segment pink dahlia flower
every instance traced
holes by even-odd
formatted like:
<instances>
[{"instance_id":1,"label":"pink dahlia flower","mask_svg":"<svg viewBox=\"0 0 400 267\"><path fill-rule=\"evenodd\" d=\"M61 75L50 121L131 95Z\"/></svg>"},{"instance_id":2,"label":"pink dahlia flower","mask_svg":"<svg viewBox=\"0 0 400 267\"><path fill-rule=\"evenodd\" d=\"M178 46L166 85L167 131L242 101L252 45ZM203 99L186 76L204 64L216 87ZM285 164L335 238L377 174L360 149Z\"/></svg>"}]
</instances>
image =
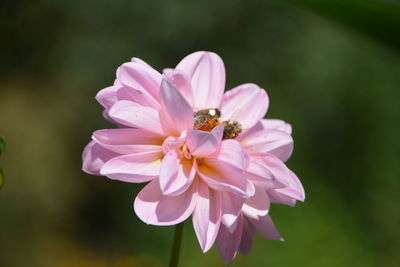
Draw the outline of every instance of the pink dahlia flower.
<instances>
[{"instance_id":1,"label":"pink dahlia flower","mask_svg":"<svg viewBox=\"0 0 400 267\"><path fill-rule=\"evenodd\" d=\"M291 137L291 126L283 121L277 120L263 120L256 125L238 137L237 139L249 154L250 162L244 174L255 186L255 194L251 197L246 199L242 207L241 213L232 226L221 225L217 239L217 244L221 255L226 263L230 263L235 257L239 250L244 254L248 254L251 248L253 236L258 232L268 239L284 241L277 231L269 215L270 203L272 202L294 206L297 200L304 201L305 196L303 187L296 175L286 167L284 163L290 156L293 150L293 141Z\"/></svg>"},{"instance_id":2,"label":"pink dahlia flower","mask_svg":"<svg viewBox=\"0 0 400 267\"><path fill-rule=\"evenodd\" d=\"M118 68L114 85L101 90L95 98L104 106L104 117L120 127L95 131L90 142L83 151L83 170L90 174L106 176L111 179L135 183L149 182L139 193L134 202L134 209L139 218L148 224L159 225L175 225L192 216L193 225L203 253L210 249L218 236L218 245L225 262L231 262L239 248L245 253L249 250L252 236L257 231L262 233L268 238L279 239L268 213L270 202L294 205L295 201L304 199L304 191L297 177L283 165L292 152L291 127L279 120L263 120L268 107L268 97L264 90L253 84L243 84L224 94L225 80L225 68L220 56L210 52L196 52L186 57L173 69L165 69L162 75L142 60L135 58ZM236 240L227 244L224 240Z\"/></svg>"}]
</instances>

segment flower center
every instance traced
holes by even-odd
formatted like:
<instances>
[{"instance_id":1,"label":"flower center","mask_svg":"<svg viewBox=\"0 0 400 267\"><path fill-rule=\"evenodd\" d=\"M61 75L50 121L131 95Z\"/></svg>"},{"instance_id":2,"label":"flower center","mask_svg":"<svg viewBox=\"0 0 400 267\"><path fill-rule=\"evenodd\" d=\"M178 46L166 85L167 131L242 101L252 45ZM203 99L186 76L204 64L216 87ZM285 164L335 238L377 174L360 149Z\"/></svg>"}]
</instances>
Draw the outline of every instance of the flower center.
<instances>
[{"instance_id":1,"label":"flower center","mask_svg":"<svg viewBox=\"0 0 400 267\"><path fill-rule=\"evenodd\" d=\"M203 109L198 111L194 113L194 130L211 131L215 127L223 123L224 127L223 139L233 139L237 137L242 131L242 127L239 122L233 120L225 121L220 121L221 114L220 110L215 108L209 109Z\"/></svg>"}]
</instances>

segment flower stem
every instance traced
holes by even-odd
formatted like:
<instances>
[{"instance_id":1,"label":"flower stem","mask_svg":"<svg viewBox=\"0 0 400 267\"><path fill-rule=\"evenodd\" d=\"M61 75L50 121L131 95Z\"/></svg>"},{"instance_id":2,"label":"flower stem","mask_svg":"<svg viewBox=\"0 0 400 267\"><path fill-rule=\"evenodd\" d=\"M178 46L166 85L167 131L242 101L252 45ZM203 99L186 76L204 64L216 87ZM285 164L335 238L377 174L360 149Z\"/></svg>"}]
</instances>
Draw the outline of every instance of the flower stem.
<instances>
[{"instance_id":1,"label":"flower stem","mask_svg":"<svg viewBox=\"0 0 400 267\"><path fill-rule=\"evenodd\" d=\"M176 225L175 229L173 245L171 255L169 266L170 267L177 267L178 265L180 250L181 241L182 237L184 222L180 223L181 224Z\"/></svg>"}]
</instances>

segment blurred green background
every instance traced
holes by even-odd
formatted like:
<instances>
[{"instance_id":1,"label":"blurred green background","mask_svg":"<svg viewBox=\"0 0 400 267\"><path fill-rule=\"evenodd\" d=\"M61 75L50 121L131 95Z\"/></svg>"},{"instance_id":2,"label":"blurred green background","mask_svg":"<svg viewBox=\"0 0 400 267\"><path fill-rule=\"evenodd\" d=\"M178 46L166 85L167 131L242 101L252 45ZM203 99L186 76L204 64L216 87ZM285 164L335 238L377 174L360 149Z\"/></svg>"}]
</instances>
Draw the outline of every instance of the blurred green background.
<instances>
[{"instance_id":1,"label":"blurred green background","mask_svg":"<svg viewBox=\"0 0 400 267\"><path fill-rule=\"evenodd\" d=\"M274 205L270 213L286 242L269 241L257 236L250 256L239 255L231 266L398 266L400 259L400 18L399 1L304 0L260 1L204 0L200 1L66 0L35 0L27 1L3 0L0 4L0 133L8 144L0 159L0 165L5 175L4 187L0 191L0 266L164 266L168 261L174 227L147 226L137 218L132 209L134 197L143 185L123 183L85 174L81 170L81 153L93 130L114 127L102 118L102 109L94 98L96 92L113 83L116 68L134 56L142 58L159 70L176 65L185 55L198 50L216 51L224 60L227 72L227 89L244 82L254 82L267 89L271 103L267 117L285 119L294 127L295 151L287 165L298 174L306 189L306 202L298 204L296 208ZM180 266L224 266L215 247L203 256L189 220L185 227Z\"/></svg>"}]
</instances>

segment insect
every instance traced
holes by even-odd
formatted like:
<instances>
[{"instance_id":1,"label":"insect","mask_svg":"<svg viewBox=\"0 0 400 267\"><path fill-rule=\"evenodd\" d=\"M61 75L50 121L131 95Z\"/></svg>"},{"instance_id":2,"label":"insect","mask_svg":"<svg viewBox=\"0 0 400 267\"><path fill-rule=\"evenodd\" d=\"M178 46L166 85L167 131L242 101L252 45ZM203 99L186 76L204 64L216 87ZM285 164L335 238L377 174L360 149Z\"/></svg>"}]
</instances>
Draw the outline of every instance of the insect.
<instances>
[{"instance_id":1,"label":"insect","mask_svg":"<svg viewBox=\"0 0 400 267\"><path fill-rule=\"evenodd\" d=\"M224 121L224 126L223 139L233 139L237 137L242 131L242 126L236 121L230 120L228 121Z\"/></svg>"},{"instance_id":2,"label":"insect","mask_svg":"<svg viewBox=\"0 0 400 267\"><path fill-rule=\"evenodd\" d=\"M210 109L203 109L198 111L194 113L194 129L199 130L207 131L211 131L213 128L221 123L219 120L221 113L219 109L215 109L214 108Z\"/></svg>"},{"instance_id":3,"label":"insect","mask_svg":"<svg viewBox=\"0 0 400 267\"><path fill-rule=\"evenodd\" d=\"M238 122L234 120L220 122L221 113L219 109L211 108L213 109L203 109L198 111L194 113L194 129L198 130L207 131L211 131L215 127L223 123L224 125L223 139L232 139L237 137L242 131L242 127Z\"/></svg>"}]
</instances>

